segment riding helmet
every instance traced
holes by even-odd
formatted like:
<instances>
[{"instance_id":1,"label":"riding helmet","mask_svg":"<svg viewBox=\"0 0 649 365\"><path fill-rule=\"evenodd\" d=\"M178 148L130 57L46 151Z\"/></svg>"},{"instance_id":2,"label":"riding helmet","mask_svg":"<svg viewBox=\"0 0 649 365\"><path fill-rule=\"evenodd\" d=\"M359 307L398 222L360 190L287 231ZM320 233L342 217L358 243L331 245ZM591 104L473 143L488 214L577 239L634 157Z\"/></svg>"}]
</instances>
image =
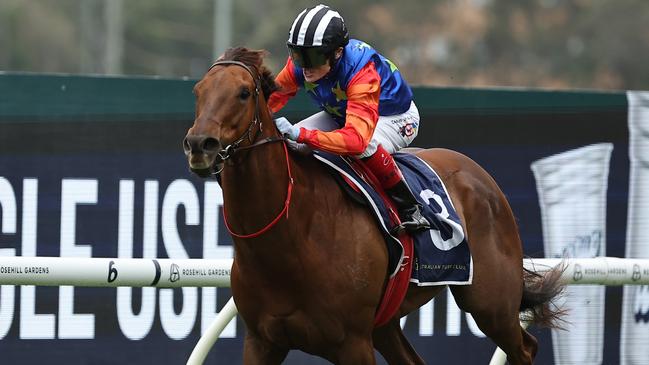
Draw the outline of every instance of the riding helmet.
<instances>
[{"instance_id":1,"label":"riding helmet","mask_svg":"<svg viewBox=\"0 0 649 365\"><path fill-rule=\"evenodd\" d=\"M342 16L336 11L325 5L320 4L314 7L303 10L295 19L290 29L287 45L291 57L294 63L301 67L317 67L323 65L329 60L333 60L335 49L346 46L349 41L349 34Z\"/></svg>"}]
</instances>

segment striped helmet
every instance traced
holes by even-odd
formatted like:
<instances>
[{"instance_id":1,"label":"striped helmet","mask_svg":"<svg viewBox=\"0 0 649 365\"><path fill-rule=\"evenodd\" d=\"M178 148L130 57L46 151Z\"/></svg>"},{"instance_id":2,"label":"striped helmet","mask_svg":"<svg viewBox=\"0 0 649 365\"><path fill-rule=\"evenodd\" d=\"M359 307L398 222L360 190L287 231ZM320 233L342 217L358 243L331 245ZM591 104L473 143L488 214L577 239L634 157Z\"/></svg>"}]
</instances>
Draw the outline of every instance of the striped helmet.
<instances>
[{"instance_id":1,"label":"striped helmet","mask_svg":"<svg viewBox=\"0 0 649 365\"><path fill-rule=\"evenodd\" d=\"M303 10L295 19L290 29L287 44L291 57L296 64L301 67L316 67L323 64L329 59L333 58L333 54L336 49L340 47L344 47L349 42L349 35L342 16L336 11L325 5L320 4L314 7Z\"/></svg>"}]
</instances>

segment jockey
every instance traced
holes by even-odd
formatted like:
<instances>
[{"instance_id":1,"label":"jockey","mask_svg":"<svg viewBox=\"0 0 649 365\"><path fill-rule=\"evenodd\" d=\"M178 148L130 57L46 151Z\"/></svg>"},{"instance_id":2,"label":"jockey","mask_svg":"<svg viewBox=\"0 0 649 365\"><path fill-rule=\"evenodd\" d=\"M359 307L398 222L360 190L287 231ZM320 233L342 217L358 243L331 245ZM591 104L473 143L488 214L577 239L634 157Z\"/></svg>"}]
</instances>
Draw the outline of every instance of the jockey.
<instances>
[{"instance_id":1,"label":"jockey","mask_svg":"<svg viewBox=\"0 0 649 365\"><path fill-rule=\"evenodd\" d=\"M322 110L294 125L285 118L277 118L275 122L280 132L291 140L305 144L311 148L341 155L350 155L361 159L379 180L382 186L397 206L402 224L398 228L411 232L430 228L430 223L421 213L421 206L406 183L391 154L409 145L417 134L420 120L419 113L412 99L412 91L394 64L361 40L351 39L341 15L324 4L303 10L291 25L287 44L290 56L275 80L280 89L269 96L268 105L273 113L279 111L301 86Z\"/></svg>"}]
</instances>

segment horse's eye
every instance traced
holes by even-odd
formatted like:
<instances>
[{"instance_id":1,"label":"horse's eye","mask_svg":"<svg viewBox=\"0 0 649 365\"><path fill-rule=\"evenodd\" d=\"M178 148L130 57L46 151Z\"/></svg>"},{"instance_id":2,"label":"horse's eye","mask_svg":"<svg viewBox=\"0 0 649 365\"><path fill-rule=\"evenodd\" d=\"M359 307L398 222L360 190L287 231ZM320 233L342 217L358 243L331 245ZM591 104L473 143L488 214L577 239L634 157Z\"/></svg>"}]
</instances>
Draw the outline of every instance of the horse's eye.
<instances>
[{"instance_id":1,"label":"horse's eye","mask_svg":"<svg viewBox=\"0 0 649 365\"><path fill-rule=\"evenodd\" d=\"M247 89L243 89L239 95L240 99L245 100L250 97L251 94L249 90Z\"/></svg>"}]
</instances>

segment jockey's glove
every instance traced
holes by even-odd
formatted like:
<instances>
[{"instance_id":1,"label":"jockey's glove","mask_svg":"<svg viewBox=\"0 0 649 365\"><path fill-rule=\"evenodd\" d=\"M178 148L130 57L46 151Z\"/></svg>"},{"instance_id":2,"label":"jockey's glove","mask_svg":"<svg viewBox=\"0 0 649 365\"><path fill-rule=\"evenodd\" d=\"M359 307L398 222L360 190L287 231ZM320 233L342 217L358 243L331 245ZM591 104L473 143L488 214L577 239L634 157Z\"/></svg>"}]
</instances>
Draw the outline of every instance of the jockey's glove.
<instances>
[{"instance_id":1,"label":"jockey's glove","mask_svg":"<svg viewBox=\"0 0 649 365\"><path fill-rule=\"evenodd\" d=\"M285 136L289 139L296 141L298 139L300 132L300 127L292 124L285 117L281 117L274 120L276 125L281 134Z\"/></svg>"}]
</instances>

